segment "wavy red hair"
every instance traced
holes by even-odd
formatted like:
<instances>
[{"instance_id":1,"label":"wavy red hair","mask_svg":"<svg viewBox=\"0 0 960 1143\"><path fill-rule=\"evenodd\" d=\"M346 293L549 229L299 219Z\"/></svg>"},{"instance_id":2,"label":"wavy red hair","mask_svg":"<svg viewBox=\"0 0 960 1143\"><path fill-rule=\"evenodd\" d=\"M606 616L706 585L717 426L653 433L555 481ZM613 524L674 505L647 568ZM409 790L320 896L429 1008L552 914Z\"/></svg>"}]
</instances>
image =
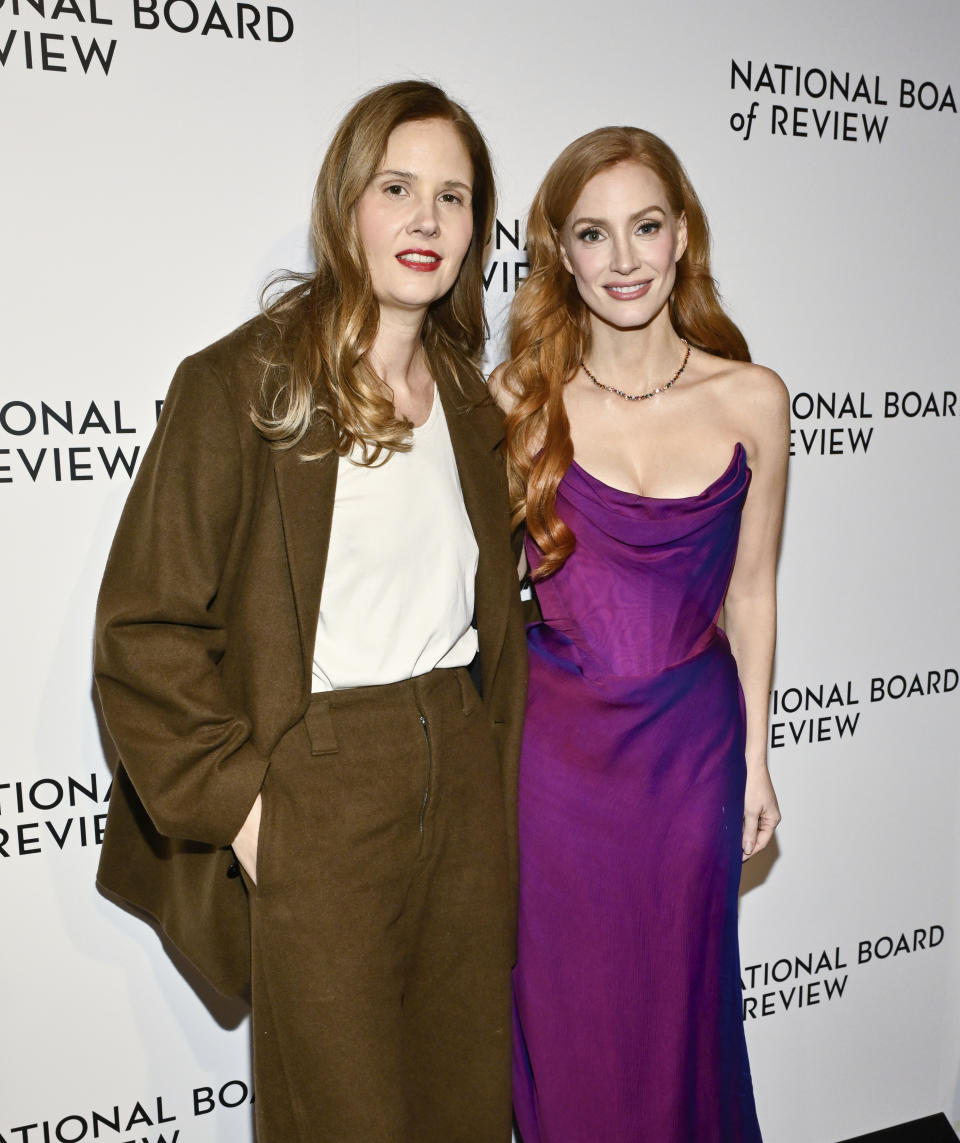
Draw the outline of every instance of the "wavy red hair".
<instances>
[{"instance_id":1,"label":"wavy red hair","mask_svg":"<svg viewBox=\"0 0 960 1143\"><path fill-rule=\"evenodd\" d=\"M662 183L671 212L686 217L688 246L676 266L676 282L669 302L672 327L693 346L727 359L751 360L744 336L722 308L710 267L710 235L705 213L685 171L672 149L655 134L633 127L603 127L573 141L552 164L531 205L527 227L528 277L520 284L512 306L508 325L509 355L499 379L516 401L507 421L506 450L515 525L523 521L544 557L533 576L539 579L558 571L575 547L574 536L555 511L557 488L574 455L562 392L590 348L589 311L562 261L559 233L587 182L600 172L623 162L636 162L649 168Z\"/></svg>"}]
</instances>

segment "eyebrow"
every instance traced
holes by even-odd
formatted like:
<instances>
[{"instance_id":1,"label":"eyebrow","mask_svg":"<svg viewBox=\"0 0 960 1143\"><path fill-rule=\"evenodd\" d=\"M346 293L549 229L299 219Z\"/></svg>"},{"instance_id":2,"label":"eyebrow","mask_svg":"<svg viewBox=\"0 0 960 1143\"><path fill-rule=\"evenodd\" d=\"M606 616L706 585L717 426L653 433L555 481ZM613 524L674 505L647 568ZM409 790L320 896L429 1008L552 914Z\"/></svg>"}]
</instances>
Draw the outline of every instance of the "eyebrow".
<instances>
[{"instance_id":1,"label":"eyebrow","mask_svg":"<svg viewBox=\"0 0 960 1143\"><path fill-rule=\"evenodd\" d=\"M395 169L381 169L374 177L380 178L385 176L398 178L413 182L418 180L419 177L414 172ZM456 188L466 192L472 195L472 187L468 184L456 179L447 179L441 185L445 188Z\"/></svg>"},{"instance_id":2,"label":"eyebrow","mask_svg":"<svg viewBox=\"0 0 960 1143\"><path fill-rule=\"evenodd\" d=\"M654 204L634 213L630 216L630 220L633 221L638 219L653 212L659 212L665 216L667 212L663 207ZM597 218L585 217L580 217L573 221L572 226L574 227L586 224L591 225L606 225L606 220Z\"/></svg>"}]
</instances>

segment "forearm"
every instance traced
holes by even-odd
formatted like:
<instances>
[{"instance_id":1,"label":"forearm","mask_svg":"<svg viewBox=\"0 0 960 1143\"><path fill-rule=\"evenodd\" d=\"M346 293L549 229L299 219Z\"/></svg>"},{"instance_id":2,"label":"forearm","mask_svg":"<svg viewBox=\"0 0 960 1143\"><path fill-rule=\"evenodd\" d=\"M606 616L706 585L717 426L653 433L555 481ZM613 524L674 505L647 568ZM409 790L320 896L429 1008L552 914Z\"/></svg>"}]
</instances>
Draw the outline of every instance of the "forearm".
<instances>
[{"instance_id":1,"label":"forearm","mask_svg":"<svg viewBox=\"0 0 960 1143\"><path fill-rule=\"evenodd\" d=\"M761 593L745 596L728 596L724 606L725 630L736 661L746 708L746 758L748 769L766 768L769 699L772 677L776 630L776 598L773 588Z\"/></svg>"},{"instance_id":2,"label":"forearm","mask_svg":"<svg viewBox=\"0 0 960 1143\"><path fill-rule=\"evenodd\" d=\"M242 825L262 783L268 760L251 742L251 723L227 698L201 638L176 624L156 623L104 625L98 633L95 662L95 674L105 720L129 776L157 830L164 835L216 845L228 845ZM174 669L169 668L175 655L180 661Z\"/></svg>"},{"instance_id":3,"label":"forearm","mask_svg":"<svg viewBox=\"0 0 960 1143\"><path fill-rule=\"evenodd\" d=\"M158 425L124 509L104 575L98 605L95 648L95 673L106 723L137 793L159 832L169 836L222 845L230 844L251 808L268 762L252 744L250 720L224 687L221 662L228 649L225 571L244 542L240 519L242 479L240 443L231 405L215 376L190 359L179 369Z\"/></svg>"}]
</instances>

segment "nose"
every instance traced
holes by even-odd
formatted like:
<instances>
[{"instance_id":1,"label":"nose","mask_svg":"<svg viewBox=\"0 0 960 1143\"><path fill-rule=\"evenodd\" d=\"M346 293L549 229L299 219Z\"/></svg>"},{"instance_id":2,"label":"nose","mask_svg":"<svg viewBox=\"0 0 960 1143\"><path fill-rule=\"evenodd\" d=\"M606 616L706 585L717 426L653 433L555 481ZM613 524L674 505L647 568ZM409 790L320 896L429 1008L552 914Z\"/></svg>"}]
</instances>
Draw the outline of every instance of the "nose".
<instances>
[{"instance_id":1,"label":"nose","mask_svg":"<svg viewBox=\"0 0 960 1143\"><path fill-rule=\"evenodd\" d=\"M417 233L431 237L436 235L439 230L439 219L436 201L432 198L428 199L424 198L418 201L407 229L411 233Z\"/></svg>"},{"instance_id":2,"label":"nose","mask_svg":"<svg viewBox=\"0 0 960 1143\"><path fill-rule=\"evenodd\" d=\"M611 270L622 275L627 275L637 268L640 260L638 255L636 255L629 237L625 235L614 235L611 247Z\"/></svg>"}]
</instances>

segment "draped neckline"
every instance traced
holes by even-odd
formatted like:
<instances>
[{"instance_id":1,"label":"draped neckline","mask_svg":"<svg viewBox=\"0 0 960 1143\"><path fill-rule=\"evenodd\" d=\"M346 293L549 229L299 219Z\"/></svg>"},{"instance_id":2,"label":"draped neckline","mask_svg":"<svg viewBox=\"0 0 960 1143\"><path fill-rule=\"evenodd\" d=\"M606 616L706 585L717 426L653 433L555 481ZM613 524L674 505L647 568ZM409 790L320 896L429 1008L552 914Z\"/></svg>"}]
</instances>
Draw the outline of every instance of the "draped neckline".
<instances>
[{"instance_id":1,"label":"draped neckline","mask_svg":"<svg viewBox=\"0 0 960 1143\"><path fill-rule=\"evenodd\" d=\"M570 468L574 469L590 482L608 492L616 499L624 498L623 502L645 501L654 504L680 504L705 499L730 477L733 470L738 469L741 460L745 462L746 456L743 444L737 441L730 461L724 471L707 486L702 492L684 497L660 497L650 496L617 487L609 484L586 469L575 460L571 460ZM744 464L745 473L750 473L750 469Z\"/></svg>"}]
</instances>

